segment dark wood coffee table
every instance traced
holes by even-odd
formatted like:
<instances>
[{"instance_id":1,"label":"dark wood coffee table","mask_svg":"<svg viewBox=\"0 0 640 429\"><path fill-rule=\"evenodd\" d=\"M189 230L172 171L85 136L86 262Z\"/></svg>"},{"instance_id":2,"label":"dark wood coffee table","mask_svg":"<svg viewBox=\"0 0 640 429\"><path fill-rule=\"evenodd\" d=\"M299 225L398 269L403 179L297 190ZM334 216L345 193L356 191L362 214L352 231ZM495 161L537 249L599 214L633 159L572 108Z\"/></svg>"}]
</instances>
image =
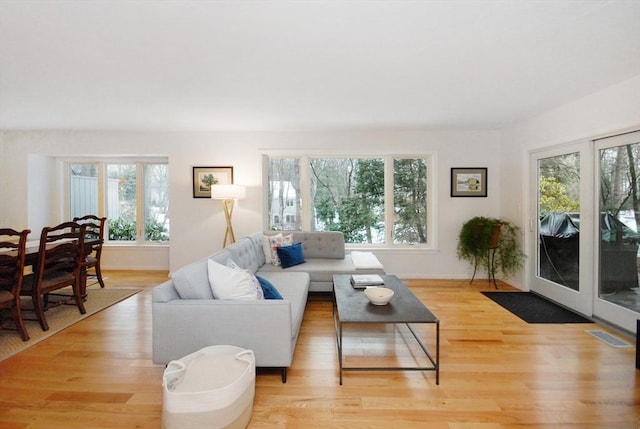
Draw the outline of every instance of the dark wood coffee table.
<instances>
[{"instance_id":1,"label":"dark wood coffee table","mask_svg":"<svg viewBox=\"0 0 640 429\"><path fill-rule=\"evenodd\" d=\"M439 321L419 299L394 275L383 275L385 287L394 290L394 295L390 302L383 306L374 305L369 302L362 289L354 289L350 282L350 275L333 275L334 309L333 314L336 333L340 374L340 385L342 385L343 371L378 371L403 370L436 371L436 384L439 384ZM428 366L372 367L353 366L345 367L343 361L343 327L349 324L405 324L432 365ZM410 324L434 324L436 340L435 357L431 355L421 340L412 328Z\"/></svg>"}]
</instances>

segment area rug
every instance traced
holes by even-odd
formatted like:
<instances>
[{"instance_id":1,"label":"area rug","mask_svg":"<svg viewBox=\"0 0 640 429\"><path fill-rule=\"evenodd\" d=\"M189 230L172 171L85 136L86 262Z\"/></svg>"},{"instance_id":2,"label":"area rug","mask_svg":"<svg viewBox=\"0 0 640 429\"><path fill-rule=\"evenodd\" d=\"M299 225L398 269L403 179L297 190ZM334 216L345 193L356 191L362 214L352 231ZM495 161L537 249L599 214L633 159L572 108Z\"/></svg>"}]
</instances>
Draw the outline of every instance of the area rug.
<instances>
[{"instance_id":1,"label":"area rug","mask_svg":"<svg viewBox=\"0 0 640 429\"><path fill-rule=\"evenodd\" d=\"M512 313L528 323L547 324L582 323L592 323L594 322L574 312L556 304L532 292L481 292L486 296Z\"/></svg>"},{"instance_id":2,"label":"area rug","mask_svg":"<svg viewBox=\"0 0 640 429\"><path fill-rule=\"evenodd\" d=\"M142 290L131 288L110 288L88 287L87 292L87 298L85 304L86 314L80 314L76 305L61 305L52 307L46 311L45 315L50 328L48 331L42 331L38 322L34 320L26 320L25 323L30 337L29 341L23 341L12 323L8 323L8 329L0 329L0 360L5 359L53 335L78 322L135 294ZM25 311L23 317L33 319L35 314L30 311ZM25 305L31 304L25 301Z\"/></svg>"}]
</instances>

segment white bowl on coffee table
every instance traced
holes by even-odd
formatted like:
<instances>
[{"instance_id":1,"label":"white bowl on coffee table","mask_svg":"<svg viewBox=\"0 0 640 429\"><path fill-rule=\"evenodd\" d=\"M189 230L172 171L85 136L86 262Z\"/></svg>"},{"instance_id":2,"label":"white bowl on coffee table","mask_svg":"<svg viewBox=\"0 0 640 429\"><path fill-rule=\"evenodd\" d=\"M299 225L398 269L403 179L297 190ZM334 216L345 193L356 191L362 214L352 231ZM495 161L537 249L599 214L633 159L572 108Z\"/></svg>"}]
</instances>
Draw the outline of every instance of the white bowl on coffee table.
<instances>
[{"instance_id":1,"label":"white bowl on coffee table","mask_svg":"<svg viewBox=\"0 0 640 429\"><path fill-rule=\"evenodd\" d=\"M394 294L394 291L391 289L383 287L367 287L364 291L364 293L372 304L377 305L386 305L390 301Z\"/></svg>"}]
</instances>

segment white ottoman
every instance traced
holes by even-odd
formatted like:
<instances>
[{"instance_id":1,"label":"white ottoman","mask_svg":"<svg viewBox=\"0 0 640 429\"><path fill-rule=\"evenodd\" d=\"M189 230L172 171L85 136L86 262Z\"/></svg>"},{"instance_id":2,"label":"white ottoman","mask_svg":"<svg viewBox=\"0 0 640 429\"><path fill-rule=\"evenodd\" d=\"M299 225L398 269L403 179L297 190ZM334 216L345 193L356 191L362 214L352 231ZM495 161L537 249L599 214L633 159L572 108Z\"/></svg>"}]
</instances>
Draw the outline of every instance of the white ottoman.
<instances>
[{"instance_id":1,"label":"white ottoman","mask_svg":"<svg viewBox=\"0 0 640 429\"><path fill-rule=\"evenodd\" d=\"M163 429L218 428L246 428L251 418L255 391L255 359L253 351L227 345L217 345L204 348L178 360L170 362L164 372L163 381L163 402L162 425Z\"/></svg>"}]
</instances>

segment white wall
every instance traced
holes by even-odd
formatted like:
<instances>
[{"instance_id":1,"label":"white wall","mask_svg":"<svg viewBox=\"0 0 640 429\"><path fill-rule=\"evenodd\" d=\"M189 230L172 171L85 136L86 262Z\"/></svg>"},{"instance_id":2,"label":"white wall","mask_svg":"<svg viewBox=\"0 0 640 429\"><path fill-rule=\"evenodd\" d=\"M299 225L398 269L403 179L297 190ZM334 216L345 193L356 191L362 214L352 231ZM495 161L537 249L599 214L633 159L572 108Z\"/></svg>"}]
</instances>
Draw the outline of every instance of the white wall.
<instances>
[{"instance_id":1,"label":"white wall","mask_svg":"<svg viewBox=\"0 0 640 429\"><path fill-rule=\"evenodd\" d=\"M57 181L50 178L50 170L40 171L41 165L47 165L47 157L114 154L167 156L169 160L170 190L171 244L164 258L158 247L138 249L123 247L105 250L105 268L169 268L173 270L221 248L224 231L224 218L221 206L210 200L192 198L192 166L234 165L234 181L248 186L247 199L241 201L234 211L234 229L237 237L262 229L262 187L261 156L265 150L323 151L329 154L338 152L381 153L433 153L437 162L436 223L437 249L432 251L409 250L377 252L388 271L407 277L462 278L470 275L470 267L455 258L458 230L466 219L475 215L496 216L500 215L500 133L496 131L439 131L415 129L382 129L376 130L288 132L121 132L85 131L4 131L0 139L0 224L39 230L44 224L60 221L56 202L41 198L41 194L55 191ZM450 167L488 167L488 198L450 198ZM48 190L32 184L35 179L49 185Z\"/></svg>"},{"instance_id":2,"label":"white wall","mask_svg":"<svg viewBox=\"0 0 640 429\"><path fill-rule=\"evenodd\" d=\"M501 151L502 155L501 166L503 177L500 186L502 197L500 211L502 215L526 226L534 202L528 197L531 193L529 185L529 155L532 150L610 135L633 128L640 129L640 75L628 80L588 96L548 111L543 114L512 126L503 130ZM512 280L513 283L528 288L524 273ZM527 249L532 238L529 227L525 228ZM513 199L514 195L523 196Z\"/></svg>"},{"instance_id":3,"label":"white wall","mask_svg":"<svg viewBox=\"0 0 640 429\"><path fill-rule=\"evenodd\" d=\"M437 203L436 222L437 250L377 251L388 271L407 277L462 278L470 275L471 267L457 260L455 253L458 229L465 220L476 215L507 217L521 226L526 226L527 213L530 207L528 181L528 153L533 149L614 133L640 124L640 76L634 78L500 131L439 131L419 129L381 129L344 131L274 132L161 132L49 131L5 131L0 134L0 225L31 229L37 233L42 226L59 221L58 198L53 197L58 179L50 157L62 156L123 154L165 156L169 158L172 239L170 247L110 248L105 252L105 266L113 268L169 268L173 270L221 248L224 231L224 217L220 205L209 200L192 198L192 167L204 165L234 165L235 182L248 186L247 197L234 210L234 227L237 237L262 229L261 155L266 150L325 151L329 153L352 151L364 153L433 153L437 161ZM450 167L488 167L488 198L450 198L449 179ZM510 280L515 284L526 286L525 275Z\"/></svg>"},{"instance_id":4,"label":"white wall","mask_svg":"<svg viewBox=\"0 0 640 429\"><path fill-rule=\"evenodd\" d=\"M56 183L56 163L54 158L49 157L36 154L29 154L27 157L27 165L28 171L33 172L29 177L27 184L27 207L29 207L27 224L32 226L33 235L31 239L37 239L38 233L44 226L49 225L49 213L52 209L58 211L56 192L51 192L52 184Z\"/></svg>"}]
</instances>

